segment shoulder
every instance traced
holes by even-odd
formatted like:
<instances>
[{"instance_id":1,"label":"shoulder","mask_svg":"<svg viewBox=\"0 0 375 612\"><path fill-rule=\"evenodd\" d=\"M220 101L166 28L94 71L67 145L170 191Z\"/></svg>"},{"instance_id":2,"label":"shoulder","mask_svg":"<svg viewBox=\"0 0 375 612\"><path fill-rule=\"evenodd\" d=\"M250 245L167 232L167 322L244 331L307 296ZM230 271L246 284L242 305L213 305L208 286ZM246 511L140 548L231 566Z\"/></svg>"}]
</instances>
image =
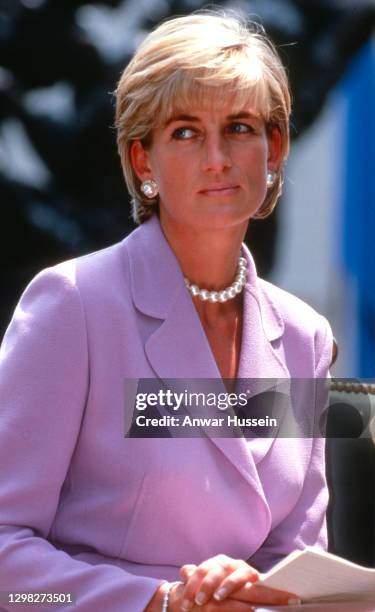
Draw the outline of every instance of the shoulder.
<instances>
[{"instance_id":1,"label":"shoulder","mask_svg":"<svg viewBox=\"0 0 375 612\"><path fill-rule=\"evenodd\" d=\"M259 289L264 299L273 304L277 309L283 320L286 325L292 325L301 326L302 329L306 330L308 326L313 326L320 325L323 318L317 311L304 301L293 294L263 279L258 278L258 283Z\"/></svg>"},{"instance_id":2,"label":"shoulder","mask_svg":"<svg viewBox=\"0 0 375 612\"><path fill-rule=\"evenodd\" d=\"M42 270L34 277L28 285L22 297L40 292L61 297L77 294L84 295L89 290L95 289L97 293L103 294L107 288L115 285L119 277L123 278L126 272L125 239L121 242L91 253L67 260Z\"/></svg>"},{"instance_id":3,"label":"shoulder","mask_svg":"<svg viewBox=\"0 0 375 612\"><path fill-rule=\"evenodd\" d=\"M13 323L18 322L24 330L28 329L37 322L44 329L58 325L67 329L72 328L76 329L79 321L83 324L90 312L96 309L105 310L109 302L121 291L125 297L127 293L126 288L127 264L125 254L124 241L92 253L68 260L42 270L28 283L20 298L12 318Z\"/></svg>"},{"instance_id":4,"label":"shoulder","mask_svg":"<svg viewBox=\"0 0 375 612\"><path fill-rule=\"evenodd\" d=\"M308 304L298 297L263 279L258 279L258 285L262 300L266 302L276 310L282 322L284 329L284 338L286 342L293 347L301 346L305 350L313 351L317 377L325 377L332 360L333 346L333 334L329 323L327 319Z\"/></svg>"},{"instance_id":5,"label":"shoulder","mask_svg":"<svg viewBox=\"0 0 375 612\"><path fill-rule=\"evenodd\" d=\"M118 243L73 259L62 262L43 272L52 275L58 276L65 279L66 282L71 283L79 288L83 288L88 283L100 283L102 287L108 285L112 284L119 274L123 275L126 268L126 261L125 257L127 237Z\"/></svg>"}]
</instances>

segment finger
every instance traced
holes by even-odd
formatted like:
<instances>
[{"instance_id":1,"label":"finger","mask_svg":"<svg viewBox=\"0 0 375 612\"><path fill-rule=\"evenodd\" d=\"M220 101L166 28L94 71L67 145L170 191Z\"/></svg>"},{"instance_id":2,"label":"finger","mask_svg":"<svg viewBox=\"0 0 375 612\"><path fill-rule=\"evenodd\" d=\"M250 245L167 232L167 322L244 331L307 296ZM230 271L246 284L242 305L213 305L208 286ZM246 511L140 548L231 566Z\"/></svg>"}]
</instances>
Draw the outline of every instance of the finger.
<instances>
[{"instance_id":1,"label":"finger","mask_svg":"<svg viewBox=\"0 0 375 612\"><path fill-rule=\"evenodd\" d=\"M262 585L259 582L253 583L248 582L238 590L231 593L231 599L238 600L243 602L280 605L297 605L301 603L301 600L298 595L288 592L270 588Z\"/></svg>"},{"instance_id":2,"label":"finger","mask_svg":"<svg viewBox=\"0 0 375 612\"><path fill-rule=\"evenodd\" d=\"M216 568L207 573L202 581L195 599L196 603L204 604L213 597L218 601L224 599L232 591L238 589L248 582L253 582L259 579L258 573L251 567L244 563L242 565L233 570L224 567L221 572Z\"/></svg>"},{"instance_id":3,"label":"finger","mask_svg":"<svg viewBox=\"0 0 375 612\"><path fill-rule=\"evenodd\" d=\"M191 612L256 612L257 608L253 607L251 604L238 601L228 598L227 600L220 602L215 602L215 600L210 600L203 608L200 606L194 606L191 610Z\"/></svg>"},{"instance_id":4,"label":"finger","mask_svg":"<svg viewBox=\"0 0 375 612\"><path fill-rule=\"evenodd\" d=\"M195 571L191 574L185 585L184 600L181 607L182 612L186 612L192 608L195 603L201 606L207 602L218 585L222 582L226 575L235 570L239 563L244 563L243 561L239 561L230 558L225 555L217 555L208 559L196 567ZM202 581L205 581L205 586L203 590L201 588ZM205 592L207 588L208 593Z\"/></svg>"},{"instance_id":5,"label":"finger","mask_svg":"<svg viewBox=\"0 0 375 612\"><path fill-rule=\"evenodd\" d=\"M193 564L186 564L180 568L180 576L183 581L183 582L187 582L190 577L194 572L196 570L197 566Z\"/></svg>"},{"instance_id":6,"label":"finger","mask_svg":"<svg viewBox=\"0 0 375 612\"><path fill-rule=\"evenodd\" d=\"M195 596L195 601L198 605L202 605L206 603L214 596L217 601L224 599L230 592L239 588L248 582L254 582L259 579L259 575L256 570L244 562L234 561L224 566L216 566L208 571L200 583L199 590ZM191 591L187 590L189 596ZM236 568L239 562L241 565Z\"/></svg>"},{"instance_id":7,"label":"finger","mask_svg":"<svg viewBox=\"0 0 375 612\"><path fill-rule=\"evenodd\" d=\"M219 585L225 577L229 570L228 570L220 565L213 564L212 560L201 563L190 576L185 585L184 598L181 608L182 612L187 612L193 607L194 603L201 606L210 598L217 585ZM203 580L205 582L204 591L201 587ZM209 591L209 595L205 594L207 589Z\"/></svg>"},{"instance_id":8,"label":"finger","mask_svg":"<svg viewBox=\"0 0 375 612\"><path fill-rule=\"evenodd\" d=\"M237 590L243 586L248 582L256 582L259 578L259 573L255 569L250 566L244 566L238 568L223 580L214 591L213 596L217 601L223 600L234 591Z\"/></svg>"},{"instance_id":9,"label":"finger","mask_svg":"<svg viewBox=\"0 0 375 612\"><path fill-rule=\"evenodd\" d=\"M195 595L195 603L202 606L210 600L213 594L228 574L228 570L225 568L220 566L216 566L208 571L201 582L198 590ZM246 580L245 578L244 582L245 584Z\"/></svg>"},{"instance_id":10,"label":"finger","mask_svg":"<svg viewBox=\"0 0 375 612\"><path fill-rule=\"evenodd\" d=\"M218 590L224 579L240 569L244 572L239 580L239 574L237 578L239 582L235 579L234 584L234 588L239 588L247 582L256 580L260 577L257 572L243 560L235 559L229 557L225 555L218 555L200 564L189 578L185 585L184 599L182 608L183 612L190 610L194 602L198 605L205 605L212 597L214 592Z\"/></svg>"}]
</instances>

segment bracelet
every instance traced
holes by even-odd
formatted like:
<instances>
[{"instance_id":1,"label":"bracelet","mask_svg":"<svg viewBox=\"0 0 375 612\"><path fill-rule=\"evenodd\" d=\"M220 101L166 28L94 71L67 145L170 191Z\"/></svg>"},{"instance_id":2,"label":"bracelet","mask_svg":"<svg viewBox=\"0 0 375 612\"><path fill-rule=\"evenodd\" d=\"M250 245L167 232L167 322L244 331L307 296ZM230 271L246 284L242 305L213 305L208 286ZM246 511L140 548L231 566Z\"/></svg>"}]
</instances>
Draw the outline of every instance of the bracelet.
<instances>
[{"instance_id":1,"label":"bracelet","mask_svg":"<svg viewBox=\"0 0 375 612\"><path fill-rule=\"evenodd\" d=\"M171 583L170 583L167 589L164 594L163 599L162 608L161 612L168 612L169 596L171 591L173 587L183 583L180 581L176 581Z\"/></svg>"}]
</instances>

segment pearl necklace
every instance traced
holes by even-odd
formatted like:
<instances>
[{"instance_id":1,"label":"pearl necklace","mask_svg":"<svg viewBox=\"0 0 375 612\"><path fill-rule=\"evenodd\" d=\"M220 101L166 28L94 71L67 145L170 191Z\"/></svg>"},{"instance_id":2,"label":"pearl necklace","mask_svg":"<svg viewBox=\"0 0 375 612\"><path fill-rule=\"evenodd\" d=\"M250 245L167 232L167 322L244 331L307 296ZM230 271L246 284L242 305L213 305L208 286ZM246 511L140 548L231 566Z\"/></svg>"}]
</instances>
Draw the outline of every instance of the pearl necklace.
<instances>
[{"instance_id":1,"label":"pearl necklace","mask_svg":"<svg viewBox=\"0 0 375 612\"><path fill-rule=\"evenodd\" d=\"M236 277L233 283L222 291L209 291L206 289L200 289L196 284L191 284L187 278L184 278L186 287L193 297L198 297L204 301L209 301L213 303L218 302L222 303L234 298L237 295L241 293L246 282L247 278L247 261L244 257L240 256L238 262Z\"/></svg>"}]
</instances>

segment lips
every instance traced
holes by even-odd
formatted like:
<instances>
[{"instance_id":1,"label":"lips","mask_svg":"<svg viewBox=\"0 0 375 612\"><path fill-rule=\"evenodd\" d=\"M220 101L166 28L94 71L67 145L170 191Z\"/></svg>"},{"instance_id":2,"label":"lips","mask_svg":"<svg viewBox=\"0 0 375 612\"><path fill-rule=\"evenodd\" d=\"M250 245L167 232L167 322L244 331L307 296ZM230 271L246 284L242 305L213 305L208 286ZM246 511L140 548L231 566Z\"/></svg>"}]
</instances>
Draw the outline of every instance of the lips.
<instances>
[{"instance_id":1,"label":"lips","mask_svg":"<svg viewBox=\"0 0 375 612\"><path fill-rule=\"evenodd\" d=\"M217 185L213 185L207 188L200 190L199 193L205 195L212 195L216 196L221 195L229 195L235 193L239 188L239 186L234 184L219 184Z\"/></svg>"}]
</instances>

